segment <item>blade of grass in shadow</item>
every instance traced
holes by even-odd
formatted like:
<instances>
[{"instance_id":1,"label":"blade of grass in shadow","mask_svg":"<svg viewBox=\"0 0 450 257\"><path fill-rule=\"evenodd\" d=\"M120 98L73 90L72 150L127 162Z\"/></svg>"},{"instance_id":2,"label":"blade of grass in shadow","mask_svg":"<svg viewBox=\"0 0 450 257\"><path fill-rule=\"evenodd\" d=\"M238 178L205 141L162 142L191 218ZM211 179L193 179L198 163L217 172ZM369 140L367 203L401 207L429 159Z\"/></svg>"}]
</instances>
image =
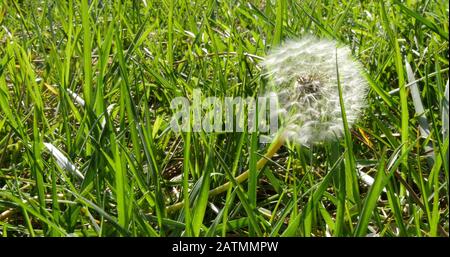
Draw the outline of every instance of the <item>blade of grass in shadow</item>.
<instances>
[{"instance_id":1,"label":"blade of grass in shadow","mask_svg":"<svg viewBox=\"0 0 450 257\"><path fill-rule=\"evenodd\" d=\"M363 207L361 213L359 217L358 223L354 232L354 236L359 236L359 237L367 235L367 229L374 209L387 181L386 182L385 167L385 160L384 158L385 154L385 150L381 155L381 159L379 163L377 171L374 182L370 188L369 192L365 198Z\"/></svg>"},{"instance_id":2,"label":"blade of grass in shadow","mask_svg":"<svg viewBox=\"0 0 450 257\"><path fill-rule=\"evenodd\" d=\"M448 140L450 131L449 130L449 81L448 79L446 84L444 96L442 100L442 112L441 116L442 120L442 130L443 138L442 142ZM448 159L444 159L444 168L446 172L447 176L447 184L449 183L448 178ZM449 156L448 151L448 150L444 152L444 156Z\"/></svg>"},{"instance_id":3,"label":"blade of grass in shadow","mask_svg":"<svg viewBox=\"0 0 450 257\"><path fill-rule=\"evenodd\" d=\"M344 155L341 155L339 159L335 163L328 172L327 174L322 180L314 192L310 197L303 211L299 213L296 217L291 217L293 220L285 230L281 236L286 237L296 236L300 225L300 222L305 220L311 213L312 209L317 205L322 197L323 193L325 192L329 185L332 181L333 176L335 176L336 171L339 166L344 158Z\"/></svg>"},{"instance_id":4,"label":"blade of grass in shadow","mask_svg":"<svg viewBox=\"0 0 450 257\"><path fill-rule=\"evenodd\" d=\"M182 188L184 203L185 203L183 208L184 212L184 218L186 226L185 236L193 236L192 223L192 218L190 205L189 194L189 170L190 162L191 140L191 132L186 132L184 137L183 166L183 175Z\"/></svg>"},{"instance_id":5,"label":"blade of grass in shadow","mask_svg":"<svg viewBox=\"0 0 450 257\"><path fill-rule=\"evenodd\" d=\"M344 129L345 145L346 150L345 165L345 182L346 194L345 198L349 198L348 200L355 203L360 211L361 209L361 204L358 179L356 173L357 173L355 159L353 151L353 144L345 110L342 88L340 81L338 58L336 50L336 66L337 82L342 119ZM341 185L344 185L343 181Z\"/></svg>"},{"instance_id":6,"label":"blade of grass in shadow","mask_svg":"<svg viewBox=\"0 0 450 257\"><path fill-rule=\"evenodd\" d=\"M238 169L242 154L242 150L247 133L243 132L240 136L239 140L235 149L236 149L233 163L231 173L235 177ZM223 208L223 217L222 224L227 224L228 220L229 209L230 205L226 204L225 204ZM233 201L235 196L234 193L232 196L232 187L228 188L225 200L225 203L229 203ZM222 234L221 234L224 238L226 235L226 226L222 226Z\"/></svg>"},{"instance_id":7,"label":"blade of grass in shadow","mask_svg":"<svg viewBox=\"0 0 450 257\"><path fill-rule=\"evenodd\" d=\"M343 236L345 224L345 217L346 195L346 170L344 166L339 164L339 170L336 175L335 179L337 195L337 201L338 199L337 205L335 225L334 236ZM331 143L332 152L334 156L334 161L339 155L339 144L340 143L336 142ZM348 156L345 153L344 156Z\"/></svg>"},{"instance_id":8,"label":"blade of grass in shadow","mask_svg":"<svg viewBox=\"0 0 450 257\"><path fill-rule=\"evenodd\" d=\"M73 188L69 189L64 188L64 190L73 195L79 201L85 205L92 208L93 209L100 215L110 222L122 235L126 236L130 236L128 230L121 226L116 219L115 219L110 215L103 209L91 201L86 198L75 191L72 191Z\"/></svg>"},{"instance_id":9,"label":"blade of grass in shadow","mask_svg":"<svg viewBox=\"0 0 450 257\"><path fill-rule=\"evenodd\" d=\"M395 51L394 62L398 79L398 83L400 98L401 122L401 133L401 142L403 147L403 151L406 152L408 147L409 137L409 114L407 98L407 92L405 86L404 70L402 62L402 58L398 39L396 31L391 28L391 25L395 23L390 19L386 11L384 1L380 0L379 2L382 19L383 28L387 31L391 46L393 47ZM403 176L406 177L407 166L408 166L406 157L403 162L402 171ZM404 194L404 189L402 185L400 195L403 196Z\"/></svg>"},{"instance_id":10,"label":"blade of grass in shadow","mask_svg":"<svg viewBox=\"0 0 450 257\"><path fill-rule=\"evenodd\" d=\"M430 184L429 188L432 188L432 197L433 195L432 202L432 212L429 218L430 226L430 236L437 236L438 228L441 214L439 209L440 193L441 190L439 180L440 172L442 172L442 160L441 155L437 155L434 166L432 168L429 178L429 184ZM448 149L448 142L449 142L448 138L443 142L444 147L443 151L446 152ZM429 199L423 199L427 201Z\"/></svg>"},{"instance_id":11,"label":"blade of grass in shadow","mask_svg":"<svg viewBox=\"0 0 450 257\"><path fill-rule=\"evenodd\" d=\"M194 236L199 236L201 227L202 226L206 211L208 202L210 182L210 172L211 168L209 164L210 163L209 158L206 161L206 169L201 177L199 178L201 185L199 194L195 202L195 208L193 209L192 226Z\"/></svg>"},{"instance_id":12,"label":"blade of grass in shadow","mask_svg":"<svg viewBox=\"0 0 450 257\"><path fill-rule=\"evenodd\" d=\"M258 138L257 133L251 133L251 140L249 154L250 159L249 164L249 171L248 186L247 193L249 201L249 205L253 208L256 208L257 204L257 187L258 171L256 165L258 159L257 158ZM250 229L249 232L249 236L254 236L254 231ZM258 124L257 121L256 124Z\"/></svg>"},{"instance_id":13,"label":"blade of grass in shadow","mask_svg":"<svg viewBox=\"0 0 450 257\"><path fill-rule=\"evenodd\" d=\"M249 202L248 197L241 184L232 175L224 160L223 159L220 155L217 155L218 160L221 162L228 177L229 177L229 181L233 186L236 193L249 218L249 226L252 226L252 228L255 232L256 236L262 236L262 233L257 221L257 213L256 209L251 206ZM211 195L211 190L210 193Z\"/></svg>"},{"instance_id":14,"label":"blade of grass in shadow","mask_svg":"<svg viewBox=\"0 0 450 257\"><path fill-rule=\"evenodd\" d=\"M409 84L411 84L410 89L412 100L417 117L419 125L419 129L421 137L425 139L429 137L430 133L430 127L427 119L425 114L425 110L422 102L420 92L417 83L414 83L415 79L414 74L410 65L407 59L405 58L406 69L408 81ZM426 155L427 161L430 166L433 166L434 161L435 157L431 141L428 144L424 146L424 149L427 154Z\"/></svg>"}]
</instances>

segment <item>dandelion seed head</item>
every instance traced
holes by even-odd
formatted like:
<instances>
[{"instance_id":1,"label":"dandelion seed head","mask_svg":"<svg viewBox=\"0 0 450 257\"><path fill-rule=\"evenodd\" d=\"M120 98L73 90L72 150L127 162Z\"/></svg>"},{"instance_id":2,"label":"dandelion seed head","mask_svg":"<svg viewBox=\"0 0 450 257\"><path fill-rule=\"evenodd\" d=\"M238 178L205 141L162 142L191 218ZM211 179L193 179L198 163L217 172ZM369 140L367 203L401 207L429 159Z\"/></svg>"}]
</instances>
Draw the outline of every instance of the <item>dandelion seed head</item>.
<instances>
[{"instance_id":1,"label":"dandelion seed head","mask_svg":"<svg viewBox=\"0 0 450 257\"><path fill-rule=\"evenodd\" d=\"M356 121L365 105L365 99L368 89L368 84L362 74L362 69L360 63L354 60L348 47L342 46L333 41L320 39L310 36L297 41L290 41L270 53L262 64L265 68L270 81L269 91L277 93L282 119L285 129L285 135L299 144L309 145L341 137L344 130L340 105L336 65L338 65L339 77L347 120L350 127Z\"/></svg>"}]
</instances>

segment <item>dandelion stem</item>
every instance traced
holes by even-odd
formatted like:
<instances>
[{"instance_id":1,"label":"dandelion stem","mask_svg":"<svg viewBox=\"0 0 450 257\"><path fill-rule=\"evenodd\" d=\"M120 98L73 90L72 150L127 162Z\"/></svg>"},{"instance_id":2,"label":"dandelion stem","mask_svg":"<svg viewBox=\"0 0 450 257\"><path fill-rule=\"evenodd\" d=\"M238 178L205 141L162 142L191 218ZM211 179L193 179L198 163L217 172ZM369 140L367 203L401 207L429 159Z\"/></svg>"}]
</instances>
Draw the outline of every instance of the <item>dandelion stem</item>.
<instances>
[{"instance_id":1,"label":"dandelion stem","mask_svg":"<svg viewBox=\"0 0 450 257\"><path fill-rule=\"evenodd\" d=\"M272 143L267 151L261 159L259 159L256 165L256 169L259 170L264 167L268 160L274 156L277 151L281 148L285 141L285 137L282 132ZM209 198L220 194L226 191L231 187L232 183L231 181L228 182L209 191ZM184 206L184 201L171 205L166 208L167 212L170 213L174 212L180 209ZM249 176L249 170L245 171L238 176L234 178L237 184L244 182Z\"/></svg>"}]
</instances>

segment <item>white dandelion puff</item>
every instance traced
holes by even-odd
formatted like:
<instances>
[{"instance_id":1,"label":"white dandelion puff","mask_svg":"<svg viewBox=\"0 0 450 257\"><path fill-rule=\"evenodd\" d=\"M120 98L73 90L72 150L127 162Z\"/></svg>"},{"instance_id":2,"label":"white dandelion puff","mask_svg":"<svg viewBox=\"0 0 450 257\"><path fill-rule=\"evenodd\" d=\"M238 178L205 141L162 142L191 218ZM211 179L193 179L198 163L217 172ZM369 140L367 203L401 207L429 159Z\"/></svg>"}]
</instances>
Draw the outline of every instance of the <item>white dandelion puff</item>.
<instances>
[{"instance_id":1,"label":"white dandelion puff","mask_svg":"<svg viewBox=\"0 0 450 257\"><path fill-rule=\"evenodd\" d=\"M280 113L285 129L284 136L300 144L309 145L338 138L343 135L344 130L339 95L337 74L337 66L339 71L339 79L342 90L342 96L348 124L352 125L360 115L365 104L365 99L368 89L368 84L362 73L361 65L352 56L349 48L338 44L334 41L319 39L312 37L306 37L298 41L290 41L270 53L262 64L267 69L267 74L271 81L268 89L277 93L281 109Z\"/></svg>"}]
</instances>

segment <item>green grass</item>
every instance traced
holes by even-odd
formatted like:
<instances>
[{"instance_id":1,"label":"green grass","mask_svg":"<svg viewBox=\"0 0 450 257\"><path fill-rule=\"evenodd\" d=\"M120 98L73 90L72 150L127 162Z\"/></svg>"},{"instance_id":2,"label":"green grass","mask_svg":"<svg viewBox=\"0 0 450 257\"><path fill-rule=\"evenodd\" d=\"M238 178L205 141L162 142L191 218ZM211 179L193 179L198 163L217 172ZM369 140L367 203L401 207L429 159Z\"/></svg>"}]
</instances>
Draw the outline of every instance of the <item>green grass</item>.
<instances>
[{"instance_id":1,"label":"green grass","mask_svg":"<svg viewBox=\"0 0 450 257\"><path fill-rule=\"evenodd\" d=\"M445 135L443 113L448 114L448 100L444 96L448 79L448 1L249 1L130 1L81 0L61 1L11 1L0 2L0 236L288 236L448 236L449 226L448 187L448 139ZM345 126L345 136L341 141L326 143L311 148L287 143L259 170L258 162L270 146L259 142L258 133L174 133L168 126L173 113L169 103L177 96L185 96L192 100L194 89L201 88L203 96L257 96L267 85L259 63L270 49L288 39L310 34L335 39L348 45L363 65L370 87L367 109L354 127ZM60 165L43 143L52 143L83 175L83 179ZM363 183L358 170L375 179L371 187ZM239 184L234 177L248 170L248 180ZM217 194L212 190L227 182L231 185Z\"/></svg>"}]
</instances>

